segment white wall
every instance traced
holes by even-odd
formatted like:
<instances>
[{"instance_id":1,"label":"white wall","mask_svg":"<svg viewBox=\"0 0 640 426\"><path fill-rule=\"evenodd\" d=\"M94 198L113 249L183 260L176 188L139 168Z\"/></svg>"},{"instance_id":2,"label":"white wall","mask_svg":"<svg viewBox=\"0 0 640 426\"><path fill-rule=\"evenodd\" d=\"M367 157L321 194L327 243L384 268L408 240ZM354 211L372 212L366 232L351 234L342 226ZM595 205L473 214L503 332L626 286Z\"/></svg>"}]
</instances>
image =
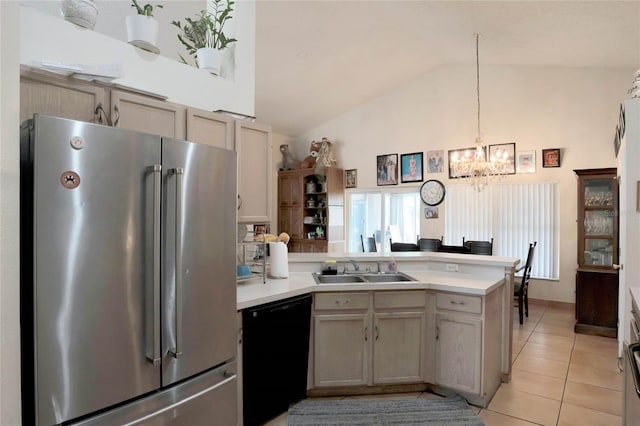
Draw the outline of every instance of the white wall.
<instances>
[{"instance_id":1,"label":"white wall","mask_svg":"<svg viewBox=\"0 0 640 426\"><path fill-rule=\"evenodd\" d=\"M571 302L575 300L575 275L577 243L576 208L577 202L574 169L617 166L612 143L618 116L618 109L633 78L633 70L511 67L481 66L481 128L486 144L515 142L517 151L536 150L536 173L508 176L504 182L533 181L554 181L560 183L561 213L560 281L533 281L530 288L532 298ZM376 188L375 162L377 154L423 152L431 150L446 150L472 147L476 136L476 105L475 66L443 66L384 96L334 119L298 138L294 149L300 159L308 151L310 142L324 136L334 141L335 155L341 168L358 170L358 188ZM440 219L423 220L422 229L424 237L441 237L444 233L443 216L447 198L440 207ZM545 148L561 148L561 168L541 168L541 150ZM460 182L449 180L447 171L440 174L425 174L425 179L440 179L447 186ZM400 184L404 186L418 188L420 184Z\"/></svg>"},{"instance_id":2,"label":"white wall","mask_svg":"<svg viewBox=\"0 0 640 426\"><path fill-rule=\"evenodd\" d=\"M102 64L122 63L125 76L113 82L165 96L170 101L210 111L221 109L251 116L255 116L255 2L244 1L236 3L235 28L239 42L233 48L235 65L232 79L219 77L168 58L145 51L100 33L79 27L58 17L47 15L31 7L22 6L20 12L20 63L28 64L35 60L44 60L97 65Z\"/></svg>"},{"instance_id":3,"label":"white wall","mask_svg":"<svg viewBox=\"0 0 640 426\"><path fill-rule=\"evenodd\" d=\"M12 426L21 424L20 407L20 399L19 278L19 114L19 95L18 26L19 8L16 2L0 2L0 89L0 343L0 425Z\"/></svg>"}]
</instances>

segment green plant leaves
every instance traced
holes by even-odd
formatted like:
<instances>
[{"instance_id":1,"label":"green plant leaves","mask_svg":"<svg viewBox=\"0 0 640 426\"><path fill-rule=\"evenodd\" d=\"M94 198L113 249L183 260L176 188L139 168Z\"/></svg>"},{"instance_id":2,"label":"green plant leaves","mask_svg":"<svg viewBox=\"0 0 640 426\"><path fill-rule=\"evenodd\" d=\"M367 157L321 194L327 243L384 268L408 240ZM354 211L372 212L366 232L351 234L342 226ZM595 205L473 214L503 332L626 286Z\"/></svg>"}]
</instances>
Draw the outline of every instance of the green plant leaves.
<instances>
[{"instance_id":1,"label":"green plant leaves","mask_svg":"<svg viewBox=\"0 0 640 426\"><path fill-rule=\"evenodd\" d=\"M227 47L227 45L238 40L234 38L228 38L223 31L225 23L232 18L233 5L236 3L231 0L211 0L212 4L212 11L202 10L196 15L195 19L191 18L185 18L186 23L183 26L180 21L172 21L172 24L181 30L183 34L178 34L178 39L190 55L195 56L197 49L205 47L209 47L221 50ZM181 60L186 63L183 57L179 56Z\"/></svg>"}]
</instances>

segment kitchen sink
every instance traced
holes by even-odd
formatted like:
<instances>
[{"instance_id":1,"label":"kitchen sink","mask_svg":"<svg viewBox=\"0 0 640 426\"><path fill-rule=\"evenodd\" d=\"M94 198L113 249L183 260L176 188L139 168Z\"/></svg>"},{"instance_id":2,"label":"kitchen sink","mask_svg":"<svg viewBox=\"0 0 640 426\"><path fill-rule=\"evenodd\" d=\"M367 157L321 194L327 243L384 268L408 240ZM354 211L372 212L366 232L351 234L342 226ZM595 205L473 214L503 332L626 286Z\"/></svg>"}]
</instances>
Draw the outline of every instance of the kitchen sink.
<instances>
[{"instance_id":1,"label":"kitchen sink","mask_svg":"<svg viewBox=\"0 0 640 426\"><path fill-rule=\"evenodd\" d=\"M359 275L323 275L315 273L313 275L315 280L317 284L328 283L334 284L339 283L357 283L366 281Z\"/></svg>"},{"instance_id":2,"label":"kitchen sink","mask_svg":"<svg viewBox=\"0 0 640 426\"><path fill-rule=\"evenodd\" d=\"M366 281L378 283L383 282L399 282L416 281L415 279L405 274L401 273L392 273L394 274L386 273L380 274L372 274L364 275L363 277Z\"/></svg>"},{"instance_id":3,"label":"kitchen sink","mask_svg":"<svg viewBox=\"0 0 640 426\"><path fill-rule=\"evenodd\" d=\"M324 275L317 273L312 273L313 278L317 284L338 284L361 283L387 283L400 282L417 281L414 278L403 273L397 272L399 273L381 273L373 274L369 273L361 274L348 274L328 275Z\"/></svg>"}]
</instances>

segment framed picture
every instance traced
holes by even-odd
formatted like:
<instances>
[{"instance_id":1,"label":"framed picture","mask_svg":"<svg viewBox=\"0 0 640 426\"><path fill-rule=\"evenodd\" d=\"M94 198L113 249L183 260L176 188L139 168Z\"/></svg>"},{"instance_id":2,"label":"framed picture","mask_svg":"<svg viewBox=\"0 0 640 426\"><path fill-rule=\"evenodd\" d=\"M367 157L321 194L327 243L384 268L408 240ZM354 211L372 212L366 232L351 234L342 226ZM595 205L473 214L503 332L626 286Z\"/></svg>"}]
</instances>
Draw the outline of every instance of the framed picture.
<instances>
[{"instance_id":1,"label":"framed picture","mask_svg":"<svg viewBox=\"0 0 640 426\"><path fill-rule=\"evenodd\" d=\"M449 150L448 153L448 160L449 174L449 178L459 178L468 177L471 175L457 172L453 166L455 162L465 158L469 161L474 161L476 153L476 148L465 148L467 149Z\"/></svg>"},{"instance_id":2,"label":"framed picture","mask_svg":"<svg viewBox=\"0 0 640 426\"><path fill-rule=\"evenodd\" d=\"M616 158L618 156L621 145L622 137L623 137L621 134L621 130L619 126L617 126L616 129L614 137L614 150Z\"/></svg>"},{"instance_id":3,"label":"framed picture","mask_svg":"<svg viewBox=\"0 0 640 426\"><path fill-rule=\"evenodd\" d=\"M438 150L436 151L428 151L427 154L428 163L427 172L430 173L442 173L444 165L443 166L444 160L443 161L444 154L444 150Z\"/></svg>"},{"instance_id":4,"label":"framed picture","mask_svg":"<svg viewBox=\"0 0 640 426\"><path fill-rule=\"evenodd\" d=\"M377 155L377 186L394 185L398 185L398 153L394 154Z\"/></svg>"},{"instance_id":5,"label":"framed picture","mask_svg":"<svg viewBox=\"0 0 640 426\"><path fill-rule=\"evenodd\" d=\"M348 169L350 170L345 170L345 188L356 188L357 186L357 169Z\"/></svg>"},{"instance_id":6,"label":"framed picture","mask_svg":"<svg viewBox=\"0 0 640 426\"><path fill-rule=\"evenodd\" d=\"M425 219L435 219L439 217L438 207L426 207L424 211L425 215Z\"/></svg>"},{"instance_id":7,"label":"framed picture","mask_svg":"<svg viewBox=\"0 0 640 426\"><path fill-rule=\"evenodd\" d=\"M410 182L423 182L423 153L419 152L414 153L404 154L401 155L401 183Z\"/></svg>"},{"instance_id":8,"label":"framed picture","mask_svg":"<svg viewBox=\"0 0 640 426\"><path fill-rule=\"evenodd\" d=\"M542 149L542 166L546 168L549 167L560 167L560 149Z\"/></svg>"},{"instance_id":9,"label":"framed picture","mask_svg":"<svg viewBox=\"0 0 640 426\"><path fill-rule=\"evenodd\" d=\"M521 151L517 153L516 172L520 174L521 173L535 173L535 151Z\"/></svg>"},{"instance_id":10,"label":"framed picture","mask_svg":"<svg viewBox=\"0 0 640 426\"><path fill-rule=\"evenodd\" d=\"M506 143L504 144L489 145L489 153L488 160L497 159L506 159L507 163L506 174L516 174L515 163L515 143Z\"/></svg>"}]
</instances>

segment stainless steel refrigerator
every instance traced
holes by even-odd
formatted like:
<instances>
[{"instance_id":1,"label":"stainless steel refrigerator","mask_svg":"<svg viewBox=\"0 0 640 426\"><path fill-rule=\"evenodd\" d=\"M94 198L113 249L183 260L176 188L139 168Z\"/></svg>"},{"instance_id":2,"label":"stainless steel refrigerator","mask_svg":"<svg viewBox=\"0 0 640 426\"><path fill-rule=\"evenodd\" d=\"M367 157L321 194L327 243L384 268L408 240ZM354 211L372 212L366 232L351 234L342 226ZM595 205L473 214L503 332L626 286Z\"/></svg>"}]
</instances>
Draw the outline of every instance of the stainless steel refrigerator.
<instances>
[{"instance_id":1,"label":"stainless steel refrigerator","mask_svg":"<svg viewBox=\"0 0 640 426\"><path fill-rule=\"evenodd\" d=\"M235 425L237 416L235 243L236 221L236 159L235 152L179 140L37 114L22 127L21 166L21 292L23 407L24 424L47 425L56 424Z\"/></svg>"}]
</instances>

